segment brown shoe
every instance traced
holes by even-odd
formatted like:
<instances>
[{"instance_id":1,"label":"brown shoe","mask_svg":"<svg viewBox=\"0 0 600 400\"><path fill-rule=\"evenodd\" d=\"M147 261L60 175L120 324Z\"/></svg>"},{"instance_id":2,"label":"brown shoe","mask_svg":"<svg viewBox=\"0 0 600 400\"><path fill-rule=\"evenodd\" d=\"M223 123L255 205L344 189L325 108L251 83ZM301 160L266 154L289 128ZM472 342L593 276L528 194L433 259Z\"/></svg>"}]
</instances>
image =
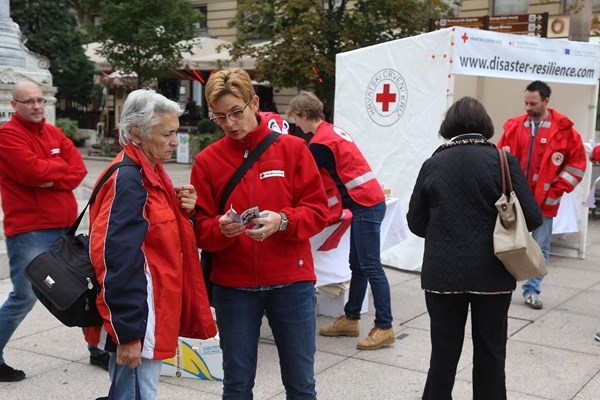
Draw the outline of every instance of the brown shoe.
<instances>
[{"instance_id":1,"label":"brown shoe","mask_svg":"<svg viewBox=\"0 0 600 400\"><path fill-rule=\"evenodd\" d=\"M394 333L393 328L386 329L382 329L374 325L369 334L365 338L360 340L357 345L357 349L362 350L374 350L386 346L395 342L395 337Z\"/></svg>"},{"instance_id":2,"label":"brown shoe","mask_svg":"<svg viewBox=\"0 0 600 400\"><path fill-rule=\"evenodd\" d=\"M359 320L354 320L342 315L331 325L320 329L319 334L322 336L327 336L332 337L336 336L340 336L359 337Z\"/></svg>"}]
</instances>

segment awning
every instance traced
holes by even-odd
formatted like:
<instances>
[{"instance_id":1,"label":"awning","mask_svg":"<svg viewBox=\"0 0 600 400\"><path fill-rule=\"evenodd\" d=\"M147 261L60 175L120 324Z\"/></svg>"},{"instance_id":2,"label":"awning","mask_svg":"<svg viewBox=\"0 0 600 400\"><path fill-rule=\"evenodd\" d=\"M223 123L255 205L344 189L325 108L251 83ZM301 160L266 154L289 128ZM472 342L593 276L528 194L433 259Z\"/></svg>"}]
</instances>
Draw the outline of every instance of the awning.
<instances>
[{"instance_id":1,"label":"awning","mask_svg":"<svg viewBox=\"0 0 600 400\"><path fill-rule=\"evenodd\" d=\"M231 43L224 40L207 37L199 37L193 40L193 46L190 52L184 52L182 63L180 69L188 69L204 71L211 71L219 68L220 64L231 67L239 67L248 70L255 69L255 58L245 56L238 60L232 61L228 50L220 47L231 44ZM95 63L96 69L100 71L113 71L111 66L104 57L100 56L97 52L101 45L100 43L95 42L84 45L85 53L91 61Z\"/></svg>"}]
</instances>

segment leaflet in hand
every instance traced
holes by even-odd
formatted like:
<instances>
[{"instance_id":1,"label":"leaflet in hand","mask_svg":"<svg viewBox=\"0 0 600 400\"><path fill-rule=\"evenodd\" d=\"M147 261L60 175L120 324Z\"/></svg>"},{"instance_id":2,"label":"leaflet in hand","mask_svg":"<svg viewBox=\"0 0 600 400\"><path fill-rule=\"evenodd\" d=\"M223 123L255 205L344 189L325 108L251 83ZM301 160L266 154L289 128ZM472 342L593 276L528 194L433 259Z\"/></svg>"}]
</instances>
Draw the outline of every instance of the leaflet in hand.
<instances>
[{"instance_id":1,"label":"leaflet in hand","mask_svg":"<svg viewBox=\"0 0 600 400\"><path fill-rule=\"evenodd\" d=\"M246 225L251 224L252 219L261 217L259 209L257 206L249 208L241 213L241 215L236 212L231 205L230 212L230 216L234 222L237 222Z\"/></svg>"}]
</instances>

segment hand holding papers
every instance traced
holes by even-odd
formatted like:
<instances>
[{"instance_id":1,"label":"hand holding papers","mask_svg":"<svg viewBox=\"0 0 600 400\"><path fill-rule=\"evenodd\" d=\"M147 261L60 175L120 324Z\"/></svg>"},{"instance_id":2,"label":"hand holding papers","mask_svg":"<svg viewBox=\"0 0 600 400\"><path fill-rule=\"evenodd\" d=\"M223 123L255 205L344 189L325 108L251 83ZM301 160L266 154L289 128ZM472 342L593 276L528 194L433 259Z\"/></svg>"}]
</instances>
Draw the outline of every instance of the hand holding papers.
<instances>
[{"instance_id":1,"label":"hand holding papers","mask_svg":"<svg viewBox=\"0 0 600 400\"><path fill-rule=\"evenodd\" d=\"M247 209L240 214L239 215L231 205L230 212L230 216L233 221L241 224L245 226L251 224L253 219L258 218L266 216L261 214L258 207L256 206ZM261 227L261 225L253 225L251 229L256 229Z\"/></svg>"}]
</instances>

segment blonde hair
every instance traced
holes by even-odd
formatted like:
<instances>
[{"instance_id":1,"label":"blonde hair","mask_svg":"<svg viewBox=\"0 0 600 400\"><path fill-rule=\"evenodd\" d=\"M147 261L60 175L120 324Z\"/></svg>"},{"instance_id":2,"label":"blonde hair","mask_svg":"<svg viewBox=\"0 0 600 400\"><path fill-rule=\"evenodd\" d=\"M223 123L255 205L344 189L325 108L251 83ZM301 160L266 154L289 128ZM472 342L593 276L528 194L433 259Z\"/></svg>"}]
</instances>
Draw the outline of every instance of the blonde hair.
<instances>
[{"instance_id":1,"label":"blonde hair","mask_svg":"<svg viewBox=\"0 0 600 400\"><path fill-rule=\"evenodd\" d=\"M305 91L301 91L298 95L291 100L288 106L287 114L289 117L292 113L310 120L316 121L325 119L323 111L323 104L315 94Z\"/></svg>"},{"instance_id":2,"label":"blonde hair","mask_svg":"<svg viewBox=\"0 0 600 400\"><path fill-rule=\"evenodd\" d=\"M236 68L234 69L225 69L214 73L208 80L205 87L205 95L208 105L212 108L214 105L223 95L230 94L242 100L246 103L250 101L255 96L255 92L250 77L246 71L240 68Z\"/></svg>"}]
</instances>

